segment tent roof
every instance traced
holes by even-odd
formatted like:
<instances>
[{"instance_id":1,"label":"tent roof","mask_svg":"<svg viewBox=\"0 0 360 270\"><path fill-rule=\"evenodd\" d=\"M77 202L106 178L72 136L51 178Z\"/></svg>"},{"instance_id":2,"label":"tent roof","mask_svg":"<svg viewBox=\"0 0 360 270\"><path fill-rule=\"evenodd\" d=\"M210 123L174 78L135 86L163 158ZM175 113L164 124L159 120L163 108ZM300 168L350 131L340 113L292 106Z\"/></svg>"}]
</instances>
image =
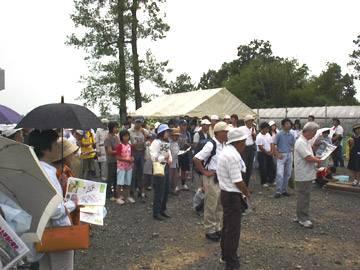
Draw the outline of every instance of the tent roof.
<instances>
[{"instance_id":1,"label":"tent roof","mask_svg":"<svg viewBox=\"0 0 360 270\"><path fill-rule=\"evenodd\" d=\"M258 118L258 115L245 104L225 88L216 88L218 89L202 90L161 96L146 104L130 115L135 116L142 116L149 119L159 119L179 117L183 116L196 117L200 118L206 115L210 116L215 114L222 118L226 115L237 114L239 119L243 119L247 115L251 115L254 117Z\"/></svg>"}]
</instances>

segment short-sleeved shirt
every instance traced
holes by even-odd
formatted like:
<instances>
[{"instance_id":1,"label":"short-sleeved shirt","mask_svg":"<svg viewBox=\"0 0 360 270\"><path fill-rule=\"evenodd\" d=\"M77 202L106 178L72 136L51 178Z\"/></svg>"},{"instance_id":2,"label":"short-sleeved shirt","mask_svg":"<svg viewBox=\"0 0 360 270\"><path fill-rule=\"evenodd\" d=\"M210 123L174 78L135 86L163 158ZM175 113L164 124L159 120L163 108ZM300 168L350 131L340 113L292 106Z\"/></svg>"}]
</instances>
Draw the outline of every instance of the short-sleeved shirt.
<instances>
[{"instance_id":1,"label":"short-sleeved shirt","mask_svg":"<svg viewBox=\"0 0 360 270\"><path fill-rule=\"evenodd\" d=\"M269 133L267 133L264 135L261 133L259 133L256 138L257 151L262 151L259 149L259 145L261 145L267 153L271 151L271 146L272 138Z\"/></svg>"},{"instance_id":2,"label":"short-sleeved shirt","mask_svg":"<svg viewBox=\"0 0 360 270\"><path fill-rule=\"evenodd\" d=\"M233 145L229 145L224 148L219 155L218 160L217 169L217 173L220 189L229 192L234 192L241 193L241 192L236 185L236 183L243 181L241 172L242 168L241 164L242 164L240 155Z\"/></svg>"},{"instance_id":3,"label":"short-sleeved shirt","mask_svg":"<svg viewBox=\"0 0 360 270\"><path fill-rule=\"evenodd\" d=\"M200 143L198 142L202 139L200 135L201 132L203 136L204 134L204 139L210 139L210 135L207 133L205 134L200 131L194 134L194 136L193 143L197 143L195 144Z\"/></svg>"},{"instance_id":4,"label":"short-sleeved shirt","mask_svg":"<svg viewBox=\"0 0 360 270\"><path fill-rule=\"evenodd\" d=\"M343 139L343 134L344 132L342 126L338 125L337 127L333 126L332 129L334 133L332 134L340 134ZM343 141L341 138L340 146L341 144L342 146Z\"/></svg>"},{"instance_id":5,"label":"short-sleeved shirt","mask_svg":"<svg viewBox=\"0 0 360 270\"><path fill-rule=\"evenodd\" d=\"M277 149L279 153L286 153L291 152L295 144L295 138L290 132L287 134L282 130L277 133L273 142L273 144L277 146Z\"/></svg>"},{"instance_id":6,"label":"short-sleeved shirt","mask_svg":"<svg viewBox=\"0 0 360 270\"><path fill-rule=\"evenodd\" d=\"M117 161L116 158L116 154L109 154L107 150L108 147L111 147L112 151L116 151L117 147L120 143L118 136L110 137L112 136L108 135L105 140L104 143L104 145L106 149L106 159L108 163L113 163Z\"/></svg>"},{"instance_id":7,"label":"short-sleeved shirt","mask_svg":"<svg viewBox=\"0 0 360 270\"><path fill-rule=\"evenodd\" d=\"M137 133L134 128L134 126L127 131L130 133L130 140L132 144L138 143L134 148L133 150L139 152L144 152L145 148L146 139L144 135L140 130ZM146 129L142 129L145 131L145 132L147 136L148 132Z\"/></svg>"},{"instance_id":8,"label":"short-sleeved shirt","mask_svg":"<svg viewBox=\"0 0 360 270\"><path fill-rule=\"evenodd\" d=\"M133 151L130 144L126 144L120 143L116 148L116 155L122 157L120 158L130 159L133 155ZM117 168L120 170L130 170L135 165L132 163L126 162L118 160L117 161Z\"/></svg>"},{"instance_id":9,"label":"short-sleeved shirt","mask_svg":"<svg viewBox=\"0 0 360 270\"><path fill-rule=\"evenodd\" d=\"M205 169L210 170L216 170L217 168L217 163L218 157L221 152L221 151L226 147L222 144L214 137L213 140L215 141L216 145L216 153L212 158L210 162ZM202 150L195 155L196 158L205 162L205 164L207 160L210 156L213 149L213 143L210 141L204 145L204 146Z\"/></svg>"},{"instance_id":10,"label":"short-sleeved shirt","mask_svg":"<svg viewBox=\"0 0 360 270\"><path fill-rule=\"evenodd\" d=\"M302 134L297 141L295 145L294 160L295 177L295 181L308 181L315 180L316 176L316 163L314 163L310 162L305 159L307 156L314 156L310 141L308 141Z\"/></svg>"},{"instance_id":11,"label":"short-sleeved shirt","mask_svg":"<svg viewBox=\"0 0 360 270\"><path fill-rule=\"evenodd\" d=\"M85 133L85 137L83 137L82 142L82 144L91 144L95 143L95 137L92 131L88 131ZM89 152L94 151L92 145L90 145L86 147L85 146L81 146L81 153L85 153ZM93 154L85 155L81 155L81 159L88 159L93 158L95 157L95 153L91 153ZM85 138L86 136L86 140Z\"/></svg>"},{"instance_id":12,"label":"short-sleeved shirt","mask_svg":"<svg viewBox=\"0 0 360 270\"><path fill-rule=\"evenodd\" d=\"M249 128L246 126L242 126L238 128L244 132L244 133L248 135L247 139L246 140L246 146L249 146L254 145L254 141L252 136L251 134L253 131L253 127Z\"/></svg>"},{"instance_id":13,"label":"short-sleeved shirt","mask_svg":"<svg viewBox=\"0 0 360 270\"><path fill-rule=\"evenodd\" d=\"M186 144L190 144L191 142L191 136L189 132L187 131L184 132L186 133L180 133L180 134L178 138L178 142L180 150L185 150L189 147L187 146L186 145Z\"/></svg>"}]
</instances>

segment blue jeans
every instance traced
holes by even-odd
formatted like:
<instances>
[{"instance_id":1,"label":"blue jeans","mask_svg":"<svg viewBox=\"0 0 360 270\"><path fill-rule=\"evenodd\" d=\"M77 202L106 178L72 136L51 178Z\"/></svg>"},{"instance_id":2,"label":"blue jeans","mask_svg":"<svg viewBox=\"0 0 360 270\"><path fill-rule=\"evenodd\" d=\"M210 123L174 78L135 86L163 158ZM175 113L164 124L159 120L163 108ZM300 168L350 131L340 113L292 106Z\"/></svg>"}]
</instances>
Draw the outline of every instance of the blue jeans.
<instances>
[{"instance_id":1,"label":"blue jeans","mask_svg":"<svg viewBox=\"0 0 360 270\"><path fill-rule=\"evenodd\" d=\"M137 186L139 190L140 193L141 191L142 185L143 169L145 160L144 157L144 152L135 152L134 150L134 161L133 174L133 178L131 182L131 193L134 193L135 189L136 182L137 182Z\"/></svg>"},{"instance_id":2,"label":"blue jeans","mask_svg":"<svg viewBox=\"0 0 360 270\"><path fill-rule=\"evenodd\" d=\"M280 153L284 156L283 157L282 159L278 158L277 161L277 166L276 187L276 193L281 194L285 192L287 188L289 180L291 176L292 170L293 156L292 152L288 152L290 153Z\"/></svg>"},{"instance_id":3,"label":"blue jeans","mask_svg":"<svg viewBox=\"0 0 360 270\"><path fill-rule=\"evenodd\" d=\"M165 170L165 175L166 176L162 177L153 176L154 197L153 200L153 216L156 216L166 211L166 206L170 192L170 184L169 169L169 165L166 165Z\"/></svg>"},{"instance_id":4,"label":"blue jeans","mask_svg":"<svg viewBox=\"0 0 360 270\"><path fill-rule=\"evenodd\" d=\"M340 162L340 167L344 167L344 160L342 156L342 147L343 146L339 145L332 154L333 164L334 162L334 167L338 167Z\"/></svg>"}]
</instances>

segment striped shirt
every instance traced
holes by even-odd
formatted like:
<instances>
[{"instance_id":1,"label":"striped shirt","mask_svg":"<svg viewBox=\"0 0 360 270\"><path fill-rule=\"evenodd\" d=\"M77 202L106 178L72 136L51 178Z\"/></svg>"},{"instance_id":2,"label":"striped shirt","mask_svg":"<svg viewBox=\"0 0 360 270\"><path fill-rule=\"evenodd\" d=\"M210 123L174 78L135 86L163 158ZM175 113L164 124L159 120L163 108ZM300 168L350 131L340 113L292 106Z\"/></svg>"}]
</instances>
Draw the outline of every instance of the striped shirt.
<instances>
[{"instance_id":1,"label":"striped shirt","mask_svg":"<svg viewBox=\"0 0 360 270\"><path fill-rule=\"evenodd\" d=\"M218 158L217 173L220 189L229 192L233 192L242 193L238 188L235 183L243 181L241 172L242 168L242 159L240 155L234 146L230 144L226 146L220 154Z\"/></svg>"}]
</instances>

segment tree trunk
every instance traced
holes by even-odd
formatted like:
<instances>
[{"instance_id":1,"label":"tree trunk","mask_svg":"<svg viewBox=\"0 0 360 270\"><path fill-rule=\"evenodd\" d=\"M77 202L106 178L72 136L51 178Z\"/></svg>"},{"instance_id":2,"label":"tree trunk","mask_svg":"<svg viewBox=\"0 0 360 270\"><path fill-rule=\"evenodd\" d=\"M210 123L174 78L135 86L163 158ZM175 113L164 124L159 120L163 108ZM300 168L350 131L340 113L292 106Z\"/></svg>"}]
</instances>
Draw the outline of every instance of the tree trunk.
<instances>
[{"instance_id":1,"label":"tree trunk","mask_svg":"<svg viewBox=\"0 0 360 270\"><path fill-rule=\"evenodd\" d=\"M127 112L126 101L127 92L126 85L126 78L125 55L125 42L124 19L124 12L125 10L124 1L120 0L118 2L118 17L119 37L118 41L119 55L119 69L120 91L120 119L121 123L125 123L126 116Z\"/></svg>"},{"instance_id":2,"label":"tree trunk","mask_svg":"<svg viewBox=\"0 0 360 270\"><path fill-rule=\"evenodd\" d=\"M138 0L133 0L133 3L131 8L132 18L132 22L131 43L132 47L133 63L134 83L135 97L135 101L136 109L140 108L142 106L141 102L142 102L141 96L140 85L140 75L139 62L137 48L137 34L138 22L137 18Z\"/></svg>"}]
</instances>

